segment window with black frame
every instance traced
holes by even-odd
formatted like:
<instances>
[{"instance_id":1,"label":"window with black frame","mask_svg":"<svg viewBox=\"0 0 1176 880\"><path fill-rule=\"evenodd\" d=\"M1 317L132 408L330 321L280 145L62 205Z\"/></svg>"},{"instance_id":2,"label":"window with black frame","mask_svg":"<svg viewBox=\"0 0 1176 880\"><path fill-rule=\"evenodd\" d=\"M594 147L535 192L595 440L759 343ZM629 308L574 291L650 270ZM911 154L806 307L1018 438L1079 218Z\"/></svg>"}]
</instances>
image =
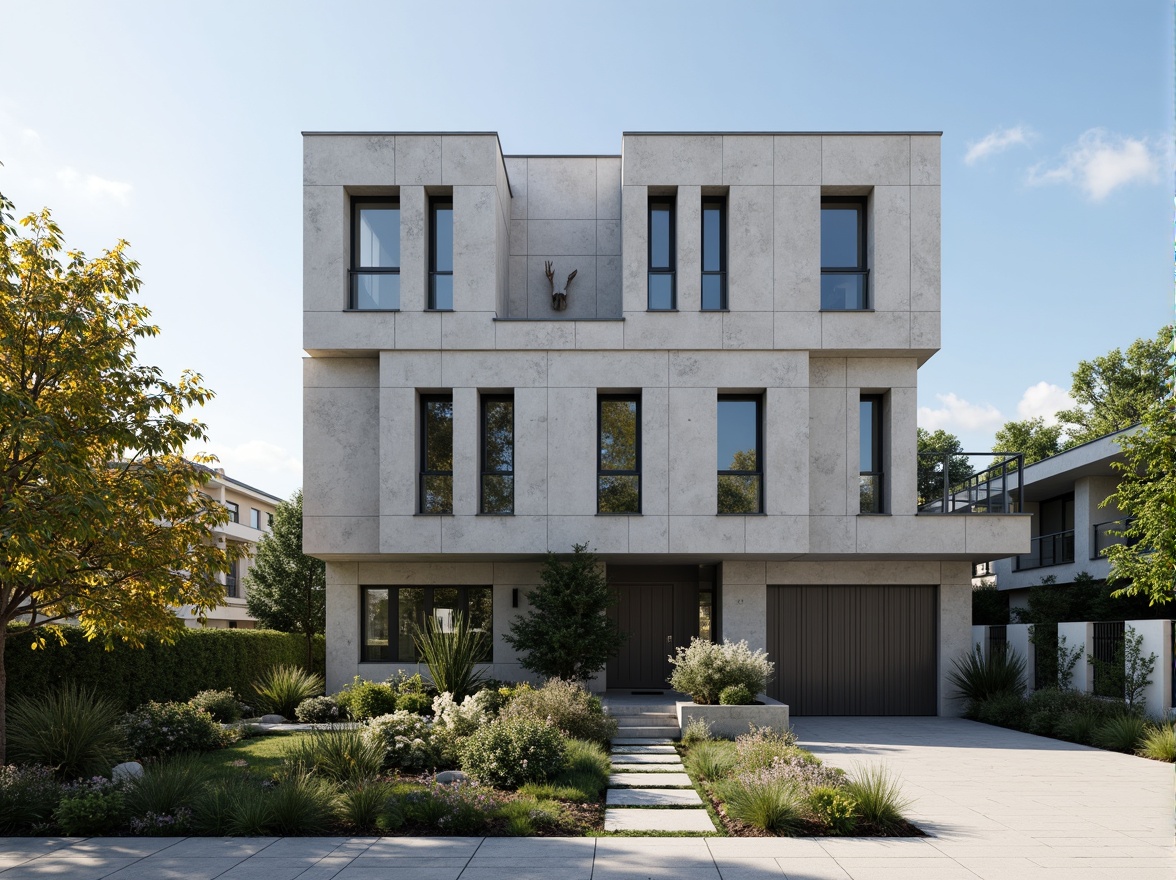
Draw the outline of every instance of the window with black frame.
<instances>
[{"instance_id":1,"label":"window with black frame","mask_svg":"<svg viewBox=\"0 0 1176 880\"><path fill-rule=\"evenodd\" d=\"M453 252L454 248L453 203L451 197L434 197L429 200L429 285L428 306L429 310L453 310L453 295Z\"/></svg>"},{"instance_id":2,"label":"window with black frame","mask_svg":"<svg viewBox=\"0 0 1176 880\"><path fill-rule=\"evenodd\" d=\"M859 413L860 474L859 479L860 513L881 513L883 509L884 480L882 438L882 395L861 395Z\"/></svg>"},{"instance_id":3,"label":"window with black frame","mask_svg":"<svg viewBox=\"0 0 1176 880\"><path fill-rule=\"evenodd\" d=\"M514 450L514 420L513 397L509 395L483 395L481 401L481 465L480 510L483 514L513 514L514 482L513 454Z\"/></svg>"},{"instance_id":4,"label":"window with black frame","mask_svg":"<svg viewBox=\"0 0 1176 880\"><path fill-rule=\"evenodd\" d=\"M238 523L239 521L239 506L236 502L226 501L224 506L227 508L229 516L229 522Z\"/></svg>"},{"instance_id":5,"label":"window with black frame","mask_svg":"<svg viewBox=\"0 0 1176 880\"><path fill-rule=\"evenodd\" d=\"M416 631L425 629L427 620L432 619L441 632L453 632L459 615L469 629L485 633L484 648L478 662L493 662L493 591L491 586L443 586L409 587L365 586L361 590L361 661L415 663L420 661L414 638Z\"/></svg>"},{"instance_id":6,"label":"window with black frame","mask_svg":"<svg viewBox=\"0 0 1176 880\"><path fill-rule=\"evenodd\" d=\"M757 514L763 512L762 399L757 395L723 395L717 399L717 446L718 458L717 513L722 514Z\"/></svg>"},{"instance_id":7,"label":"window with black frame","mask_svg":"<svg viewBox=\"0 0 1176 880\"><path fill-rule=\"evenodd\" d=\"M702 273L701 310L727 310L727 212L726 199L721 196L707 196L702 199Z\"/></svg>"},{"instance_id":8,"label":"window with black frame","mask_svg":"<svg viewBox=\"0 0 1176 880\"><path fill-rule=\"evenodd\" d=\"M348 308L358 310L398 310L400 306L400 210L398 198L354 197L352 202L350 290Z\"/></svg>"},{"instance_id":9,"label":"window with black frame","mask_svg":"<svg viewBox=\"0 0 1176 880\"><path fill-rule=\"evenodd\" d=\"M605 514L639 514L641 507L640 471L641 465L640 418L640 397L636 395L599 395L598 400L598 512Z\"/></svg>"},{"instance_id":10,"label":"window with black frame","mask_svg":"<svg viewBox=\"0 0 1176 880\"><path fill-rule=\"evenodd\" d=\"M855 197L823 197L821 203L820 247L821 253L821 310L863 310L869 308L868 270L866 264L866 204L864 199Z\"/></svg>"},{"instance_id":11,"label":"window with black frame","mask_svg":"<svg viewBox=\"0 0 1176 880\"><path fill-rule=\"evenodd\" d=\"M676 309L675 261L675 205L673 196L658 196L649 198L648 209L648 293L647 306L650 311Z\"/></svg>"},{"instance_id":12,"label":"window with black frame","mask_svg":"<svg viewBox=\"0 0 1176 880\"><path fill-rule=\"evenodd\" d=\"M452 395L422 395L420 399L420 421L421 427L420 450L420 512L424 514L451 514L453 510L452 500L453 490L453 412Z\"/></svg>"}]
</instances>

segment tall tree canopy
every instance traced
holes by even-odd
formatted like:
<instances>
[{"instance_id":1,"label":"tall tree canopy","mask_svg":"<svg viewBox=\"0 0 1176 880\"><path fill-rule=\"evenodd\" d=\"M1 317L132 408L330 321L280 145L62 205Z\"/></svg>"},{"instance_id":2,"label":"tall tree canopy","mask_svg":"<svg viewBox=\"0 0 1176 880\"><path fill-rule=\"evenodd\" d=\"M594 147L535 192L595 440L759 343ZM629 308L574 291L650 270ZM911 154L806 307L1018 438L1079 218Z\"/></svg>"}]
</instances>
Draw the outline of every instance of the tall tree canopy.
<instances>
[{"instance_id":1,"label":"tall tree canopy","mask_svg":"<svg viewBox=\"0 0 1176 880\"><path fill-rule=\"evenodd\" d=\"M252 565L245 579L248 611L263 627L287 632L304 634L307 640L308 665L312 659L313 635L325 632L325 562L302 553L302 492L299 488L287 502L280 503L276 508L273 530L258 543Z\"/></svg>"},{"instance_id":2,"label":"tall tree canopy","mask_svg":"<svg viewBox=\"0 0 1176 880\"><path fill-rule=\"evenodd\" d=\"M1054 455L1062 450L1062 428L1061 424L1047 425L1044 418L1039 416L1019 421L1009 421L996 432L993 452L1021 452L1024 457L1023 463L1027 465Z\"/></svg>"},{"instance_id":3,"label":"tall tree canopy","mask_svg":"<svg viewBox=\"0 0 1176 880\"><path fill-rule=\"evenodd\" d=\"M146 637L167 640L184 625L172 608L191 603L200 614L223 601L224 589L218 578L241 553L234 545L216 546L209 530L228 520L228 510L198 491L209 473L181 455L186 445L206 439L205 426L181 414L213 397L198 375L185 371L176 383L165 379L158 368L136 363L136 341L158 334L146 308L131 301L141 283L123 240L94 260L65 248L61 231L47 209L23 218L24 236L12 224L12 204L0 194L0 764L4 764L5 680L3 665L6 625L19 619L45 635L63 636L55 624L75 618L89 639L141 645Z\"/></svg>"}]
</instances>

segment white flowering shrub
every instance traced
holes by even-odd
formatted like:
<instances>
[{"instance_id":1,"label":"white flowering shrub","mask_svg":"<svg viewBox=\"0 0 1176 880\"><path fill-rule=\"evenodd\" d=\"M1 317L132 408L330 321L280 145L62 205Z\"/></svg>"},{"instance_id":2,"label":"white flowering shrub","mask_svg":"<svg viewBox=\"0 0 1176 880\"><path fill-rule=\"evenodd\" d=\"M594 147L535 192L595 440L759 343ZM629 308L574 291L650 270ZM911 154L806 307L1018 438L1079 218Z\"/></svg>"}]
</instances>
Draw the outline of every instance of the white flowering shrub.
<instances>
[{"instance_id":1,"label":"white flowering shrub","mask_svg":"<svg viewBox=\"0 0 1176 880\"><path fill-rule=\"evenodd\" d=\"M405 711L396 712L379 716L370 720L363 731L365 739L383 747L385 754L384 763L386 767L409 771L420 771L434 766L436 758L432 734L428 724L421 716Z\"/></svg>"},{"instance_id":2,"label":"white flowering shrub","mask_svg":"<svg viewBox=\"0 0 1176 880\"><path fill-rule=\"evenodd\" d=\"M468 696L459 705L454 699L452 693L444 692L433 699L433 713L436 725L447 729L448 733L454 737L463 737L471 735L479 728L489 723L493 717L494 695L485 690Z\"/></svg>"},{"instance_id":3,"label":"white flowering shrub","mask_svg":"<svg viewBox=\"0 0 1176 880\"><path fill-rule=\"evenodd\" d=\"M677 647L675 656L669 658L674 669L669 680L671 687L675 690L689 694L694 702L700 704L717 704L723 690L728 687L742 685L753 695L763 692L773 673L774 665L763 651L751 651L746 641L735 643L726 640L720 645L695 636L688 647Z\"/></svg>"},{"instance_id":4,"label":"white flowering shrub","mask_svg":"<svg viewBox=\"0 0 1176 880\"><path fill-rule=\"evenodd\" d=\"M185 752L202 752L219 748L226 744L226 736L221 727L208 712L186 703L176 702L161 703L149 702L123 717L123 725L130 754L137 759L162 757Z\"/></svg>"}]
</instances>

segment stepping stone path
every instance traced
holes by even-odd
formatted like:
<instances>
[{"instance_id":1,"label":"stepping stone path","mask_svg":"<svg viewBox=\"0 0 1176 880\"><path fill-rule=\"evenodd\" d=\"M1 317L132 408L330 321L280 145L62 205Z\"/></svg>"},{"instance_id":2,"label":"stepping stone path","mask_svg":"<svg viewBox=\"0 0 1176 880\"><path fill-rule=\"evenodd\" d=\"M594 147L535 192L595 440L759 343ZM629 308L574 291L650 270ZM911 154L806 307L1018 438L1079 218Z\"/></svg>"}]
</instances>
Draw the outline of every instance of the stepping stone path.
<instances>
[{"instance_id":1,"label":"stepping stone path","mask_svg":"<svg viewBox=\"0 0 1176 880\"><path fill-rule=\"evenodd\" d=\"M647 712L623 714L623 709L616 713L621 733L612 744L610 786L606 796L605 831L715 832L715 827L697 792L693 788L670 738L678 734L677 717Z\"/></svg>"}]
</instances>

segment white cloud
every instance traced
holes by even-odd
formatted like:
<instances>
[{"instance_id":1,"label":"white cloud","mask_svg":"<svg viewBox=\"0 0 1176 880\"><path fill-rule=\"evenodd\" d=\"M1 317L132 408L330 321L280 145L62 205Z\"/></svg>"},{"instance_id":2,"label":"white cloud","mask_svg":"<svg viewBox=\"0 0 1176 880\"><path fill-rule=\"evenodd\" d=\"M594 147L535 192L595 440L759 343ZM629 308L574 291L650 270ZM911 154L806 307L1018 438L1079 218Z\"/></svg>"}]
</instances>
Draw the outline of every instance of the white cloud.
<instances>
[{"instance_id":1,"label":"white cloud","mask_svg":"<svg viewBox=\"0 0 1176 880\"><path fill-rule=\"evenodd\" d=\"M133 187L130 183L106 179L94 174L83 175L72 167L67 166L57 172L57 179L65 189L70 190L80 188L89 196L96 199L114 199L124 205L128 203L130 193Z\"/></svg>"},{"instance_id":2,"label":"white cloud","mask_svg":"<svg viewBox=\"0 0 1176 880\"><path fill-rule=\"evenodd\" d=\"M997 128L978 141L970 143L964 158L965 163L971 165L991 155L1002 152L1015 145L1025 145L1034 137L1034 133L1027 126L1020 125L1010 128Z\"/></svg>"},{"instance_id":3,"label":"white cloud","mask_svg":"<svg viewBox=\"0 0 1176 880\"><path fill-rule=\"evenodd\" d=\"M1066 149L1059 164L1047 169L1042 162L1029 170L1028 182L1032 185L1064 183L1080 186L1093 201L1100 201L1119 187L1135 181L1151 182L1158 179L1158 161L1146 141L1113 134L1097 127L1084 133L1077 142Z\"/></svg>"},{"instance_id":4,"label":"white cloud","mask_svg":"<svg viewBox=\"0 0 1176 880\"><path fill-rule=\"evenodd\" d=\"M1017 405L1017 412L1020 420L1040 417L1044 419L1046 425L1053 425L1057 423L1055 415L1058 410L1073 408L1074 402L1065 389L1042 380L1026 390Z\"/></svg>"},{"instance_id":5,"label":"white cloud","mask_svg":"<svg viewBox=\"0 0 1176 880\"><path fill-rule=\"evenodd\" d=\"M990 404L973 404L952 393L936 395L937 400L943 405L939 407L918 407L917 419L919 426L932 431L942 428L955 432L960 430L975 431L998 428L1005 421L1000 411Z\"/></svg>"}]
</instances>

